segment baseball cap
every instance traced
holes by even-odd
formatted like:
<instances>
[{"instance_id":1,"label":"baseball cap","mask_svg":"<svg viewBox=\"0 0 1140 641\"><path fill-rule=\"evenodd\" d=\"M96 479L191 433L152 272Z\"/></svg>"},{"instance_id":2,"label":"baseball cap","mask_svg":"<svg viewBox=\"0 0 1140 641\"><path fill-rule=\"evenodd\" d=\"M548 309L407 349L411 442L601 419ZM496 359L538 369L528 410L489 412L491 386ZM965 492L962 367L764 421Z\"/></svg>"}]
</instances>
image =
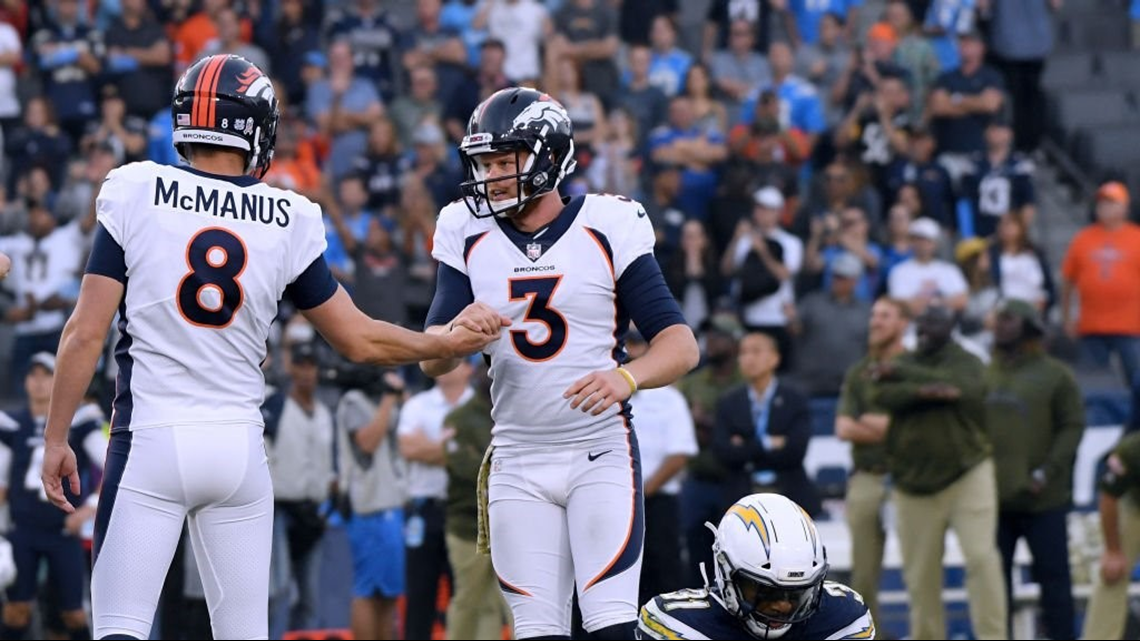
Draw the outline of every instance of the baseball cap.
<instances>
[{"instance_id":1,"label":"baseball cap","mask_svg":"<svg viewBox=\"0 0 1140 641\"><path fill-rule=\"evenodd\" d=\"M1017 317L1022 319L1027 327L1032 329L1041 334L1045 334L1045 325L1039 310L1033 305L1026 301L1018 299L1007 299L999 309L999 314L1006 314Z\"/></svg>"},{"instance_id":2,"label":"baseball cap","mask_svg":"<svg viewBox=\"0 0 1140 641\"><path fill-rule=\"evenodd\" d=\"M56 357L52 353L44 351L35 353L30 359L29 364L31 366L40 366L52 373L54 373L56 365Z\"/></svg>"},{"instance_id":3,"label":"baseball cap","mask_svg":"<svg viewBox=\"0 0 1140 641\"><path fill-rule=\"evenodd\" d=\"M771 186L767 186L759 189L753 193L753 199L755 204L762 207L779 210L783 209L785 201L783 196L779 189Z\"/></svg>"},{"instance_id":4,"label":"baseball cap","mask_svg":"<svg viewBox=\"0 0 1140 641\"><path fill-rule=\"evenodd\" d=\"M293 344L291 351L291 358L294 363L304 362L317 363L318 359L314 345L310 342L302 342Z\"/></svg>"},{"instance_id":5,"label":"baseball cap","mask_svg":"<svg viewBox=\"0 0 1140 641\"><path fill-rule=\"evenodd\" d=\"M303 59L305 65L315 66L323 69L327 67L327 57L321 51L315 50L306 52Z\"/></svg>"},{"instance_id":6,"label":"baseball cap","mask_svg":"<svg viewBox=\"0 0 1140 641\"><path fill-rule=\"evenodd\" d=\"M955 248L955 260L960 263L964 263L987 249L989 243L984 239L976 237L960 241Z\"/></svg>"},{"instance_id":7,"label":"baseball cap","mask_svg":"<svg viewBox=\"0 0 1140 641\"><path fill-rule=\"evenodd\" d=\"M843 252L834 259L831 264L832 275L854 279L859 278L863 275L863 265L862 261L852 254L847 252Z\"/></svg>"},{"instance_id":8,"label":"baseball cap","mask_svg":"<svg viewBox=\"0 0 1140 641\"><path fill-rule=\"evenodd\" d=\"M1096 194L1096 200L1099 201L1105 200L1122 204L1128 205L1130 201L1130 195L1128 189L1123 183L1116 181L1111 181L1103 184L1098 190Z\"/></svg>"},{"instance_id":9,"label":"baseball cap","mask_svg":"<svg viewBox=\"0 0 1140 641\"><path fill-rule=\"evenodd\" d=\"M918 218L910 223L908 231L909 235L934 241L938 240L940 236L940 228L937 222L929 218Z\"/></svg>"},{"instance_id":10,"label":"baseball cap","mask_svg":"<svg viewBox=\"0 0 1140 641\"><path fill-rule=\"evenodd\" d=\"M893 43L897 43L898 39L896 31L890 24L883 22L878 22L871 26L867 33L867 40L882 40Z\"/></svg>"}]
</instances>

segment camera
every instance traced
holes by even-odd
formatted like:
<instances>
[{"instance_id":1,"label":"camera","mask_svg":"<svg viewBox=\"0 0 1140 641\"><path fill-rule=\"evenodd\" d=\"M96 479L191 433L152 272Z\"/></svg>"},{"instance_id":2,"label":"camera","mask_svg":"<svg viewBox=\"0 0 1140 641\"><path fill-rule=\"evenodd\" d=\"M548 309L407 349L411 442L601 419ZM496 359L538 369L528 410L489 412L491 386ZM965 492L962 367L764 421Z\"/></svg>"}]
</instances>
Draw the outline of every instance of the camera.
<instances>
[{"instance_id":1,"label":"camera","mask_svg":"<svg viewBox=\"0 0 1140 641\"><path fill-rule=\"evenodd\" d=\"M320 374L321 383L334 386L344 391L359 390L371 397L376 397L387 393L398 392L385 382L384 377L389 370L369 365L357 364L345 361L321 369Z\"/></svg>"}]
</instances>

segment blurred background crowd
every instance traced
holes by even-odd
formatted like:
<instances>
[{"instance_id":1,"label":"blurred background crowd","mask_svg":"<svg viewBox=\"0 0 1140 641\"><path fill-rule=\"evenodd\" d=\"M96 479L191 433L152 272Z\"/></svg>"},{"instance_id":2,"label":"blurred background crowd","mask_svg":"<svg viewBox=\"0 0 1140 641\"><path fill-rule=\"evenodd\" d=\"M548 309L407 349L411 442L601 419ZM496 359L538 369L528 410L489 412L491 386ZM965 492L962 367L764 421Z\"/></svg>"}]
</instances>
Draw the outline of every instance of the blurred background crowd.
<instances>
[{"instance_id":1,"label":"blurred background crowd","mask_svg":"<svg viewBox=\"0 0 1140 641\"><path fill-rule=\"evenodd\" d=\"M42 405L30 383L54 350L76 295L94 222L93 200L107 171L138 159L176 165L168 106L174 79L200 56L234 52L261 66L274 79L282 114L273 166L264 181L309 196L324 207L329 265L363 310L377 318L420 329L433 291L432 238L437 211L458 197L462 172L455 149L474 106L498 89L520 83L541 88L564 104L574 122L578 169L562 187L566 196L605 191L641 200L657 230L656 257L704 351L703 365L674 389L642 391L632 400L642 448L648 515L643 595L696 585L711 540L704 527L744 492L775 488L831 527L833 565L873 602L883 633L908 634L906 599L874 598L911 589L910 610L949 607L949 630L939 614L919 639L1005 628L1005 614L1029 610L1016 630L1072 639L1095 577L1099 535L1081 517L1096 511L1097 462L1140 415L1140 237L1131 196L1140 186L1140 3L1123 0L26 0L0 0L0 248L15 264L0 293L0 393L11 412ZM265 369L270 388L264 410L279 522L274 554L273 635L299 629L352 629L359 638L499 638L506 620L489 562L474 555L474 474L489 437L485 374L476 362L431 384L414 369L376 372L340 363L286 303L272 333ZM188 546L177 555L160 610L155 638L209 638L204 602ZM1001 541L951 539L942 583L942 538L948 524L960 528L988 490ZM882 426L890 424L965 434L934 453ZM116 372L110 341L89 400L107 409ZM45 588L36 620L50 636L61 616ZM948 460L946 479L905 467L933 456ZM917 576L934 580L933 606L919 598ZM1010 607L997 613L978 604L1005 591ZM883 366L884 358L911 353L914 368ZM929 368L953 370L959 378L924 380ZM902 524L932 522L933 537ZM1051 614L1036 623L1036 594ZM89 529L77 518L67 523L80 537Z\"/></svg>"}]
</instances>

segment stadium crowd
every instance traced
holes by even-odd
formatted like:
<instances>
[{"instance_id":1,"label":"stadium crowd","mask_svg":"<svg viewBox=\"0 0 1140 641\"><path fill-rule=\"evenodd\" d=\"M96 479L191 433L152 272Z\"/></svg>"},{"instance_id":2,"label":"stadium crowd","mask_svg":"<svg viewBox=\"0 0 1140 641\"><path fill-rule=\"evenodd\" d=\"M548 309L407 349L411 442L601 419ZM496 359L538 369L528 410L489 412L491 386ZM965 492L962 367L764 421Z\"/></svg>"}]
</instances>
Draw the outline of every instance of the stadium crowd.
<instances>
[{"instance_id":1,"label":"stadium crowd","mask_svg":"<svg viewBox=\"0 0 1140 641\"><path fill-rule=\"evenodd\" d=\"M563 186L564 195L611 192L643 202L657 232L656 257L703 349L704 365L675 388L642 391L632 399L642 451L647 515L642 597L702 583L696 565L707 558L712 535L704 528L744 493L776 489L822 519L836 503L852 527L852 582L875 611L886 533L880 507L894 502L911 608L911 638L943 637L941 543L949 525L965 544L972 622L978 638L1006 638L1013 549L1022 536L1031 548L1049 638L1077 636L1065 531L1076 451L1085 423L1080 392L1069 366L1044 355L1053 342L1076 342L1082 358L1105 371L1116 353L1136 409L1140 404L1140 264L1140 231L1126 220L1131 194L1114 181L1097 190L1095 220L1062 255L1048 255L1034 243L1037 152L1044 128L1040 74L1052 42L1052 13L1061 0L1016 3L994 0L708 0L705 20L681 30L677 0L1 0L0 8L0 250L14 259L0 299L0 375L12 413L41 406L32 381L46 371L76 296L95 219L93 200L108 170L138 160L176 165L169 104L174 78L205 54L240 54L272 75L281 111L274 162L264 181L308 196L324 207L328 262L360 307L375 318L422 329L437 273L430 249L438 210L458 197L463 174L455 150L475 105L502 87L536 85L564 104L574 122L577 170ZM263 411L278 517L273 563L272 632L329 626L321 610L321 539L331 527L347 530L353 558L351 625L356 638L429 638L444 619L448 638L499 638L507 616L488 557L475 555L475 475L490 436L484 366L473 361L432 383L417 370L373 371L338 361L301 317L284 305L264 367L270 388ZM177 555L160 610L159 638L205 638L209 631L189 545ZM832 501L805 469L804 458L820 412L855 449L845 501ZM108 409L117 370L110 341L89 399ZM38 619L46 635L72 628L45 581ZM455 588L446 613L436 611L442 576ZM5 607L5 627L34 614ZM85 521L75 517L65 527L81 538Z\"/></svg>"}]
</instances>

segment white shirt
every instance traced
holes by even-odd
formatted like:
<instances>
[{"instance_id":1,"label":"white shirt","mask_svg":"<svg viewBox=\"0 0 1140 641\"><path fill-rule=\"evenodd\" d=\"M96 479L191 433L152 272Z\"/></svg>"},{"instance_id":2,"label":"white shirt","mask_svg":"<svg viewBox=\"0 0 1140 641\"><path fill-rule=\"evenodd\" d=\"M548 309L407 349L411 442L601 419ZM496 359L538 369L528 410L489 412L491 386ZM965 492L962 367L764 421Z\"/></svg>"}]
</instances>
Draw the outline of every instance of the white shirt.
<instances>
[{"instance_id":1,"label":"white shirt","mask_svg":"<svg viewBox=\"0 0 1140 641\"><path fill-rule=\"evenodd\" d=\"M699 452L691 412L686 401L680 392L672 386L640 390L631 397L634 427L636 431L641 458L643 480L647 480L655 474L668 456L679 455L693 456ZM683 473L678 473L659 489L660 494L675 495L680 492Z\"/></svg>"},{"instance_id":2,"label":"white shirt","mask_svg":"<svg viewBox=\"0 0 1140 641\"><path fill-rule=\"evenodd\" d=\"M548 17L547 8L534 0L517 0L513 2L501 0L494 0L489 12L487 27L490 36L503 42L505 51L503 70L505 75L513 81L541 79L541 64L539 48L544 35L543 29Z\"/></svg>"},{"instance_id":3,"label":"white shirt","mask_svg":"<svg viewBox=\"0 0 1140 641\"><path fill-rule=\"evenodd\" d=\"M744 324L751 326L785 326L788 321L784 306L795 302L793 282L802 266L804 253L803 243L799 238L780 228L768 232L767 237L780 243L783 250L783 264L790 272L790 278L782 282L779 290L774 294L760 299L746 306L743 311ZM740 239L734 249L735 264L739 267L744 261L752 245L752 240L750 235Z\"/></svg>"},{"instance_id":4,"label":"white shirt","mask_svg":"<svg viewBox=\"0 0 1140 641\"><path fill-rule=\"evenodd\" d=\"M0 66L0 118L10 118L19 116L21 111L16 89L16 74L13 66ZM14 53L20 54L22 50L19 34L14 27L7 23L0 22L0 54Z\"/></svg>"},{"instance_id":5,"label":"white shirt","mask_svg":"<svg viewBox=\"0 0 1140 641\"><path fill-rule=\"evenodd\" d=\"M1000 257L1001 287L1003 297L1007 299L1017 299L1027 301L1033 304L1037 304L1045 300L1044 277L1040 261L1032 252L1023 252L1016 255L1011 255L1003 253Z\"/></svg>"},{"instance_id":6,"label":"white shirt","mask_svg":"<svg viewBox=\"0 0 1140 641\"><path fill-rule=\"evenodd\" d=\"M321 402L314 400L314 409L312 415L307 414L293 398L289 397L285 401L274 438L265 440L275 499L290 501L310 500L323 501L328 495L330 481L334 478L332 455L334 426L330 410Z\"/></svg>"},{"instance_id":7,"label":"white shirt","mask_svg":"<svg viewBox=\"0 0 1140 641\"><path fill-rule=\"evenodd\" d=\"M76 298L81 258L85 253L85 238L76 220L69 224L58 227L44 238L37 240L25 232L0 240L0 250L9 255L12 262L12 272L7 280L15 295L17 305L23 305L27 296L31 296L40 304L58 293L69 299ZM67 315L65 310L39 311L29 320L15 324L16 335L29 335L47 333L60 330L66 321Z\"/></svg>"},{"instance_id":8,"label":"white shirt","mask_svg":"<svg viewBox=\"0 0 1140 641\"><path fill-rule=\"evenodd\" d=\"M969 288L958 266L937 258L927 263L921 263L912 258L897 265L890 273L888 284L889 295L894 298L907 299L915 298L921 294L946 298L966 293Z\"/></svg>"},{"instance_id":9,"label":"white shirt","mask_svg":"<svg viewBox=\"0 0 1140 641\"><path fill-rule=\"evenodd\" d=\"M468 386L455 403L449 403L438 386L412 396L400 411L397 429L397 436L409 435L417 431L434 440L440 440L443 430L444 419L451 411L464 404L474 395L474 390ZM407 494L409 498L446 498L448 477L445 466L439 465L430 465L413 461L408 461Z\"/></svg>"}]
</instances>

